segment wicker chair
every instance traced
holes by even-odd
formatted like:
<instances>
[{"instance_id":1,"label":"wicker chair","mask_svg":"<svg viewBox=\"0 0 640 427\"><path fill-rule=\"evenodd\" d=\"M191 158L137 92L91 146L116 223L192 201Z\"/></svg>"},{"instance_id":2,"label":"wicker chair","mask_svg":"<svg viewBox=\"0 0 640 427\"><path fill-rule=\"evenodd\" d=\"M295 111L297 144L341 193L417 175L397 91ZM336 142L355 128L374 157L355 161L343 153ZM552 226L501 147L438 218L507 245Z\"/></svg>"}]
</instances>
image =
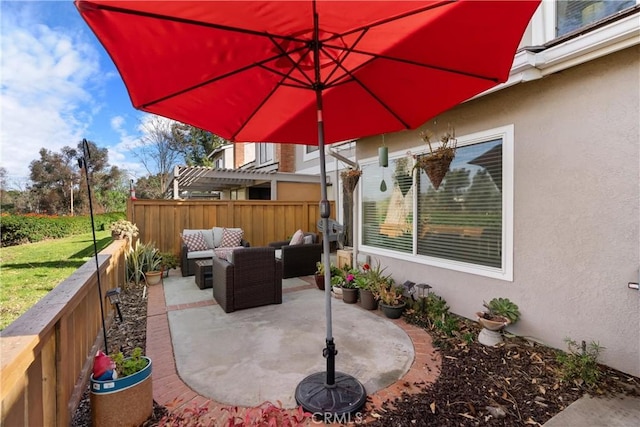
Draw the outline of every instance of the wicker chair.
<instances>
[{"instance_id":1,"label":"wicker chair","mask_svg":"<svg viewBox=\"0 0 640 427\"><path fill-rule=\"evenodd\" d=\"M322 249L322 244L318 240L316 233L303 233L307 236L312 236L312 243L293 245L289 245L290 240L269 243L269 247L281 250L280 257L283 267L283 278L287 278L313 275L317 269L316 263L321 261Z\"/></svg>"},{"instance_id":2,"label":"wicker chair","mask_svg":"<svg viewBox=\"0 0 640 427\"><path fill-rule=\"evenodd\" d=\"M213 297L227 314L237 310L272 304L282 304L282 263L275 258L275 249L268 247L250 247L233 250L233 263L217 257L213 257L212 264Z\"/></svg>"}]
</instances>

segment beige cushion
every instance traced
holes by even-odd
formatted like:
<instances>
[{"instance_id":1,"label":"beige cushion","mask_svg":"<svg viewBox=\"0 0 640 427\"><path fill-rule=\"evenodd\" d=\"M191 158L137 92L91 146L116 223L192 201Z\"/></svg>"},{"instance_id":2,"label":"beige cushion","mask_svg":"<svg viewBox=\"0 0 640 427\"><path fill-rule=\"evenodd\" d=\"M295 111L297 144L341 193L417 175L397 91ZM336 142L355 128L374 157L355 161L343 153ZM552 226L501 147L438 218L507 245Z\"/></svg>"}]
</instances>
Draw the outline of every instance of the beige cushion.
<instances>
[{"instance_id":1,"label":"beige cushion","mask_svg":"<svg viewBox=\"0 0 640 427\"><path fill-rule=\"evenodd\" d=\"M197 251L187 252L187 259L194 259L213 258L215 255L214 250L212 249L207 249L209 250Z\"/></svg>"},{"instance_id":2,"label":"beige cushion","mask_svg":"<svg viewBox=\"0 0 640 427\"><path fill-rule=\"evenodd\" d=\"M220 246L223 236L224 227L213 227L212 231L213 237L213 244L212 248L216 248Z\"/></svg>"},{"instance_id":3,"label":"beige cushion","mask_svg":"<svg viewBox=\"0 0 640 427\"><path fill-rule=\"evenodd\" d=\"M290 245L299 245L303 243L304 237L304 233L302 230L298 229L294 234L289 244Z\"/></svg>"},{"instance_id":4,"label":"beige cushion","mask_svg":"<svg viewBox=\"0 0 640 427\"><path fill-rule=\"evenodd\" d=\"M303 239L303 244L312 244L313 242L313 236L311 235L305 235Z\"/></svg>"}]
</instances>

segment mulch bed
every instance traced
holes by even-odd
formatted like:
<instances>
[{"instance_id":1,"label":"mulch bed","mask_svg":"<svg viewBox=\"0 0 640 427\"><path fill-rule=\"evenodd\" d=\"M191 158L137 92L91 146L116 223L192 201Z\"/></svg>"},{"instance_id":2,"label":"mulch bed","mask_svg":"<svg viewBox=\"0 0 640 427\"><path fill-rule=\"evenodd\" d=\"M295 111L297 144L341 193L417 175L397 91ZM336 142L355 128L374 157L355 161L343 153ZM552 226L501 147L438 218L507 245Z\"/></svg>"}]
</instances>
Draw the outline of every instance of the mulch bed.
<instances>
[{"instance_id":1,"label":"mulch bed","mask_svg":"<svg viewBox=\"0 0 640 427\"><path fill-rule=\"evenodd\" d=\"M541 425L587 392L593 395L610 395L619 393L636 394L640 392L640 379L600 365L602 377L598 387L590 389L583 384L562 380L562 372L556 358L558 351L517 337L507 337L504 344L493 349L478 343L475 338L479 329L476 323L459 318L460 330L450 337L435 330L430 331L443 358L441 373L437 381L430 386L414 384L422 389L419 393L405 394L396 400L386 402L370 414L366 419L375 419L367 425L385 427L394 426L508 426ZM138 288L121 294L121 305L124 321L115 320L108 331L110 352L121 351L127 356L134 347L146 348L146 300L141 298L142 290ZM88 387L73 418L72 427L92 425ZM154 413L144 426L156 426L168 410L154 403ZM412 317L404 319L422 325L420 318ZM464 337L475 337L466 341Z\"/></svg>"}]
</instances>

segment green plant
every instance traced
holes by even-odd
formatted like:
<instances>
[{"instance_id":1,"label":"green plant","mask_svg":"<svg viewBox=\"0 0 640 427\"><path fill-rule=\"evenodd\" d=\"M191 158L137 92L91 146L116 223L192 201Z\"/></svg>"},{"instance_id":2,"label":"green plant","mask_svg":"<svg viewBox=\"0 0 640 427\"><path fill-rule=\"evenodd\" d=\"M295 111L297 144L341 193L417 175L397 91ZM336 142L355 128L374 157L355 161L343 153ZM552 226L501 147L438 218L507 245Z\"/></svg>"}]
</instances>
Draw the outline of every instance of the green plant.
<instances>
[{"instance_id":1,"label":"green plant","mask_svg":"<svg viewBox=\"0 0 640 427\"><path fill-rule=\"evenodd\" d=\"M127 237L131 242L134 237L138 236L139 231L137 226L129 221L124 219L120 219L110 225L110 229L112 233L118 235L122 237Z\"/></svg>"},{"instance_id":2,"label":"green plant","mask_svg":"<svg viewBox=\"0 0 640 427\"><path fill-rule=\"evenodd\" d=\"M320 261L319 260L316 264L316 274L320 275L324 275L325 273L324 263Z\"/></svg>"},{"instance_id":3,"label":"green plant","mask_svg":"<svg viewBox=\"0 0 640 427\"><path fill-rule=\"evenodd\" d=\"M568 352L558 354L557 359L561 366L562 375L564 380L572 381L578 385L584 384L589 388L593 388L597 386L601 376L601 372L598 363L599 354L606 348L599 345L599 343L593 341L588 345L583 340L580 347L573 339L565 338L568 348Z\"/></svg>"},{"instance_id":4,"label":"green plant","mask_svg":"<svg viewBox=\"0 0 640 427\"><path fill-rule=\"evenodd\" d=\"M510 322L512 324L516 323L520 317L519 307L515 303L511 302L508 298L494 298L488 303L484 302L483 305L489 312L490 316L501 316L507 318Z\"/></svg>"},{"instance_id":5,"label":"green plant","mask_svg":"<svg viewBox=\"0 0 640 427\"><path fill-rule=\"evenodd\" d=\"M122 352L114 354L111 357L115 364L117 373L119 378L124 378L142 370L148 365L148 360L143 357L143 353L140 347L134 348L130 357L125 358Z\"/></svg>"},{"instance_id":6,"label":"green plant","mask_svg":"<svg viewBox=\"0 0 640 427\"><path fill-rule=\"evenodd\" d=\"M161 258L159 250L151 243L145 244L137 241L134 247L130 248L125 257L127 273L127 281L139 285L144 278L144 274L151 271L158 271L161 264Z\"/></svg>"},{"instance_id":7,"label":"green plant","mask_svg":"<svg viewBox=\"0 0 640 427\"><path fill-rule=\"evenodd\" d=\"M405 289L398 287L391 283L379 285L378 290L373 293L380 301L383 304L390 306L396 306L401 305L404 301L403 293Z\"/></svg>"},{"instance_id":8,"label":"green plant","mask_svg":"<svg viewBox=\"0 0 640 427\"><path fill-rule=\"evenodd\" d=\"M169 252L161 252L160 254L159 252L160 262L160 266L161 266L163 270L168 270L177 268L179 263L177 258L173 253Z\"/></svg>"}]
</instances>

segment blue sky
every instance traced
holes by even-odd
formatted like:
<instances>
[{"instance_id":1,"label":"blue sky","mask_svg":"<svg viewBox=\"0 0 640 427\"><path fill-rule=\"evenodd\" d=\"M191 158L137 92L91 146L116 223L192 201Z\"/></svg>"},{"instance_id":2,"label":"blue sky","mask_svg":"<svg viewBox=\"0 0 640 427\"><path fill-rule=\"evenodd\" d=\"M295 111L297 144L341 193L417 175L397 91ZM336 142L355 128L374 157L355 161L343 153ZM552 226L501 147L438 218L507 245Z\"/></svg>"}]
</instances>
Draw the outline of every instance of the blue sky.
<instances>
[{"instance_id":1,"label":"blue sky","mask_svg":"<svg viewBox=\"0 0 640 427\"><path fill-rule=\"evenodd\" d=\"M85 137L100 146L108 148L110 164L126 169L132 179L143 176L147 173L129 150L140 142L141 124L150 116L133 108L123 83L112 62L89 28L84 22L71 1L10 1L0 0L0 165L7 169L9 188L15 188L29 176L29 163L39 157L38 151L43 147L55 152L66 146L74 147Z\"/></svg>"}]
</instances>

